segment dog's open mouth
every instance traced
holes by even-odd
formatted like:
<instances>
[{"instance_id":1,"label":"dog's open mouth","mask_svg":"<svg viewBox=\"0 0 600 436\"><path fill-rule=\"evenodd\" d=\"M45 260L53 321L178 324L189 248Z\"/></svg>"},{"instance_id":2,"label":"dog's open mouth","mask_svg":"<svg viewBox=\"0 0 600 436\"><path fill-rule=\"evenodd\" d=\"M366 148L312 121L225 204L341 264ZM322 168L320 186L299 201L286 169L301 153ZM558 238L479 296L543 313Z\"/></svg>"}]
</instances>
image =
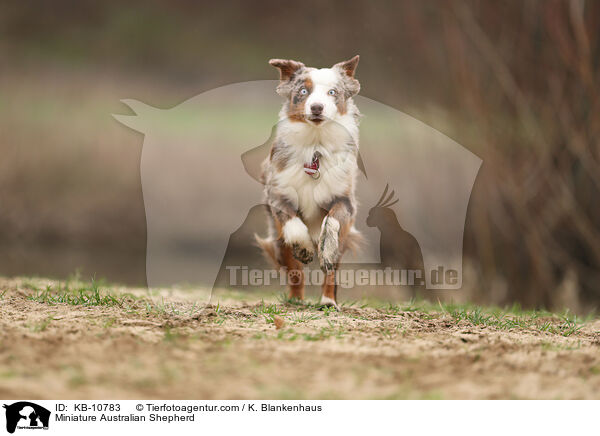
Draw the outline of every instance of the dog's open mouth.
<instances>
[{"instance_id":1,"label":"dog's open mouth","mask_svg":"<svg viewBox=\"0 0 600 436\"><path fill-rule=\"evenodd\" d=\"M320 124L321 122L325 121L325 118L323 116L319 115L310 115L309 117L308 115L308 120L316 124Z\"/></svg>"}]
</instances>

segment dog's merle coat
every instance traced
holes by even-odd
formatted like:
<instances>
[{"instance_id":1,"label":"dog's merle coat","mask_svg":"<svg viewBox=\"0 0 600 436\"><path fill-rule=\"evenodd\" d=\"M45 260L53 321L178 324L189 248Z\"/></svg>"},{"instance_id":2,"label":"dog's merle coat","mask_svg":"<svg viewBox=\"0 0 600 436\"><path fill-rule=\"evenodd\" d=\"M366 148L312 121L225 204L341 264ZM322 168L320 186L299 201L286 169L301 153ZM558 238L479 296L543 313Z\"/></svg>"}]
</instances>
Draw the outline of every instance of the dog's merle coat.
<instances>
[{"instance_id":1,"label":"dog's merle coat","mask_svg":"<svg viewBox=\"0 0 600 436\"><path fill-rule=\"evenodd\" d=\"M358 56L325 69L310 68L297 61L273 59L269 63L280 70L280 83L276 90L285 100L269 157L263 164L262 179L265 186L265 198L270 210L270 235L268 239L256 238L264 251L293 278L289 296L302 299L304 295L302 263L311 263L316 251L321 267L326 274L326 281L323 287L322 303L336 306L335 270L344 252L356 245L360 235L353 227L356 213L355 189L358 149L358 121L360 114L352 99L360 90L360 84L354 77ZM305 166L311 163L318 165L318 177L312 177L305 170Z\"/></svg>"}]
</instances>

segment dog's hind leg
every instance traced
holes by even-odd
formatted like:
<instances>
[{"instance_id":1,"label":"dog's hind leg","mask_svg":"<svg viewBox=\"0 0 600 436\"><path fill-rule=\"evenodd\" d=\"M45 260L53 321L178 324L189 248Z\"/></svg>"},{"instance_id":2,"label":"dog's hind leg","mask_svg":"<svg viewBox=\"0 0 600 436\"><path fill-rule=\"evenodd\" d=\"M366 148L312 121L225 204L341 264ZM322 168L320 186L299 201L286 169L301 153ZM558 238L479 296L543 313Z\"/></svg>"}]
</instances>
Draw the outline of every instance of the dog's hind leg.
<instances>
[{"instance_id":1,"label":"dog's hind leg","mask_svg":"<svg viewBox=\"0 0 600 436\"><path fill-rule=\"evenodd\" d=\"M287 280L290 290L289 297L301 300L304 299L304 274L303 265L299 260L294 257L293 248L286 244L281 240L279 240L280 246L280 261L282 266L286 269L287 275Z\"/></svg>"}]
</instances>

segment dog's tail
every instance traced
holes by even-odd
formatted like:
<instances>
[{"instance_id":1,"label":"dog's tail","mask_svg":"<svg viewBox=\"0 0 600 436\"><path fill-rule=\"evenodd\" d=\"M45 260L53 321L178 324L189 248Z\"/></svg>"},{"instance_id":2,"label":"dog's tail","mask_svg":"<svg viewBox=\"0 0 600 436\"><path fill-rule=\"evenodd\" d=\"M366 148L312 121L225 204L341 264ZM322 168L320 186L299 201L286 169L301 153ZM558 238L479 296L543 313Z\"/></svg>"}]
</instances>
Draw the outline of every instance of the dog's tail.
<instances>
[{"instance_id":1,"label":"dog's tail","mask_svg":"<svg viewBox=\"0 0 600 436\"><path fill-rule=\"evenodd\" d=\"M254 233L254 235L256 242L263 252L263 254L268 261L272 262L275 267L278 268L280 267L280 263L278 259L278 250L276 242L272 237L264 238L261 237Z\"/></svg>"},{"instance_id":2,"label":"dog's tail","mask_svg":"<svg viewBox=\"0 0 600 436\"><path fill-rule=\"evenodd\" d=\"M344 239L344 246L343 251L349 250L351 253L355 254L358 250L364 243L364 238L362 234L353 226L352 226Z\"/></svg>"}]
</instances>

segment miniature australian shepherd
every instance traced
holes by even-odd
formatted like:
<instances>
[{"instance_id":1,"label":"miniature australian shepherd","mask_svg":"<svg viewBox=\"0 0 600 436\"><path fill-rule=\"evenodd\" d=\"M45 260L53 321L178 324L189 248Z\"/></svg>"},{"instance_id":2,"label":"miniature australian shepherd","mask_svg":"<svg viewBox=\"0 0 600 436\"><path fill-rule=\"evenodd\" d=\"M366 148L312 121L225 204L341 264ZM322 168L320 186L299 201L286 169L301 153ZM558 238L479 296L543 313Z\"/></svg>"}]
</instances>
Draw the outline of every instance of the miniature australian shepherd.
<instances>
[{"instance_id":1,"label":"miniature australian shepherd","mask_svg":"<svg viewBox=\"0 0 600 436\"><path fill-rule=\"evenodd\" d=\"M354 77L359 55L329 68L315 69L293 60L272 59L269 63L280 70L280 82L276 90L285 100L279 116L269 157L264 161L262 168L265 202L268 207L270 236L265 239L257 237L257 241L267 255L280 267L287 271L291 298L304 299L304 276L303 265L311 262L316 255L324 275L321 304L337 308L335 272L345 251L356 247L361 238L354 226L356 212L355 185L358 168L358 124L360 113L352 98L360 91L360 84Z\"/></svg>"}]
</instances>

